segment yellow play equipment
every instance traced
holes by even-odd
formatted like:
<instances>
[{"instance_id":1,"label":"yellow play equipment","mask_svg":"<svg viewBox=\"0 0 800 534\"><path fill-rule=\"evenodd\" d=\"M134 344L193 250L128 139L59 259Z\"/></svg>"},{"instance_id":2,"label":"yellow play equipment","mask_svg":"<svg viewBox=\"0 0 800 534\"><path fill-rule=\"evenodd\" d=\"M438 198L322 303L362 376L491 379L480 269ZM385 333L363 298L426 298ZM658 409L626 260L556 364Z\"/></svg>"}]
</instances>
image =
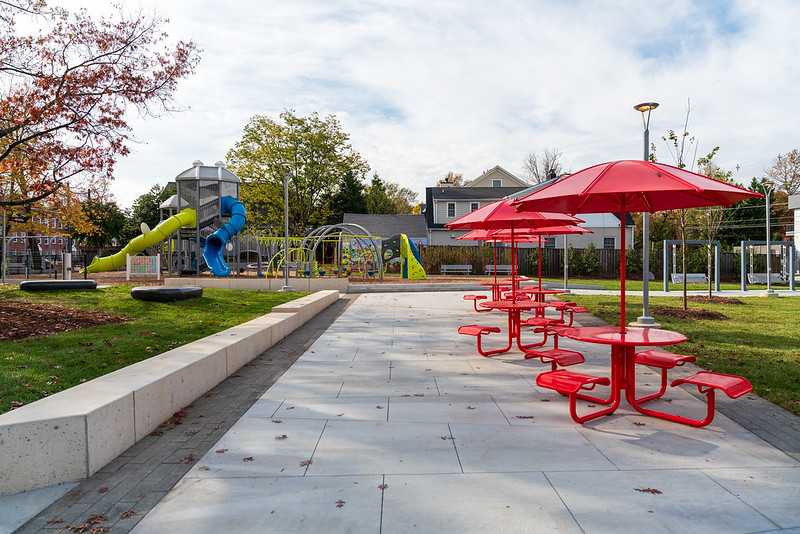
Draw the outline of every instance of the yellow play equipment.
<instances>
[{"instance_id":1,"label":"yellow play equipment","mask_svg":"<svg viewBox=\"0 0 800 534\"><path fill-rule=\"evenodd\" d=\"M184 227L192 227L196 225L196 213L194 209L185 209L163 221L154 229L147 231L133 239L122 249L115 254L103 258L95 257L89 266L84 268L87 273L94 273L118 269L126 265L126 255L130 254L132 256L167 239L175 232Z\"/></svg>"}]
</instances>

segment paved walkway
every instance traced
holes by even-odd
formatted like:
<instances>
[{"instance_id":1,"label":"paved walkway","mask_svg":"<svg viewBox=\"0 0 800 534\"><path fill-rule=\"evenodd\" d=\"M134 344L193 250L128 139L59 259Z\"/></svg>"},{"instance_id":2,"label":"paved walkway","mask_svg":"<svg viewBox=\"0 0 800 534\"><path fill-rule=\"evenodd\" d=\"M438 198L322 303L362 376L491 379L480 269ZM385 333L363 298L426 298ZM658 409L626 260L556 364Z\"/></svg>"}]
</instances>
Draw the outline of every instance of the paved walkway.
<instances>
[{"instance_id":1,"label":"paved walkway","mask_svg":"<svg viewBox=\"0 0 800 534\"><path fill-rule=\"evenodd\" d=\"M70 525L106 526L113 532L405 532L724 532L729 533L800 532L800 419L752 395L720 404L720 413L709 427L696 429L640 415L624 405L616 414L579 426L569 418L567 400L533 383L543 364L523 360L520 353L488 359L476 355L473 338L456 334L457 325L473 323L502 326L505 318L497 313L476 314L457 292L367 294L341 302L231 377L187 409L180 423L146 439L22 527L19 532L57 531ZM588 360L580 368L588 373L608 374L608 349L562 339L560 346L583 351ZM664 409L704 413L704 402L676 387ZM656 384L656 374L642 369L640 383ZM676 377L692 369L679 369L670 375Z\"/></svg>"}]
</instances>

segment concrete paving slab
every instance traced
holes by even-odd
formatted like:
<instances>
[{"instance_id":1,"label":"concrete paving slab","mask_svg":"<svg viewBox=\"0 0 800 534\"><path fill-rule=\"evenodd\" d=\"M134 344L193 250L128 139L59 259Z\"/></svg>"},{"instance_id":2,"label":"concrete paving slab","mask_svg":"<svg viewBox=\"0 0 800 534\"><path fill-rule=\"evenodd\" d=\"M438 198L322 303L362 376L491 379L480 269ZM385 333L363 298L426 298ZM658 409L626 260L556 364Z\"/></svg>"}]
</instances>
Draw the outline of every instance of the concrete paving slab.
<instances>
[{"instance_id":1,"label":"concrete paving slab","mask_svg":"<svg viewBox=\"0 0 800 534\"><path fill-rule=\"evenodd\" d=\"M308 476L333 475L397 474L453 473L460 473L461 469L450 435L449 425L440 423L398 423L351 421L337 421L329 421L313 457L313 462L308 471Z\"/></svg>"},{"instance_id":2,"label":"concrete paving slab","mask_svg":"<svg viewBox=\"0 0 800 534\"><path fill-rule=\"evenodd\" d=\"M421 423L426 422L463 423L494 425L508 425L508 421L491 397L487 395L482 397L471 395L467 398L461 399L426 397L408 397L392 398L389 407L389 422Z\"/></svg>"},{"instance_id":3,"label":"concrete paving slab","mask_svg":"<svg viewBox=\"0 0 800 534\"><path fill-rule=\"evenodd\" d=\"M709 478L701 470L687 469L643 469L623 471L577 471L547 472L546 476L585 533L634 532L661 533L690 532L723 532L727 534L766 532L780 527Z\"/></svg>"},{"instance_id":4,"label":"concrete paving slab","mask_svg":"<svg viewBox=\"0 0 800 534\"><path fill-rule=\"evenodd\" d=\"M463 425L455 423L450 425L456 447L464 472L498 472L555 471L580 469L594 471L613 470L617 467L574 428L530 426Z\"/></svg>"},{"instance_id":5,"label":"concrete paving slab","mask_svg":"<svg viewBox=\"0 0 800 534\"><path fill-rule=\"evenodd\" d=\"M386 421L389 410L389 400L388 396L341 398L328 400L310 399L287 399L274 414L273 418L285 420L291 419L342 420L371 421ZM247 414L251 416L258 403Z\"/></svg>"},{"instance_id":6,"label":"concrete paving slab","mask_svg":"<svg viewBox=\"0 0 800 534\"><path fill-rule=\"evenodd\" d=\"M325 421L296 419L292 420L273 420L245 416L236 423L215 446L204 455L186 476L195 478L301 476L306 472L306 466L301 464L311 458L325 426Z\"/></svg>"},{"instance_id":7,"label":"concrete paving slab","mask_svg":"<svg viewBox=\"0 0 800 534\"><path fill-rule=\"evenodd\" d=\"M290 477L258 479L246 478L210 479L186 478L141 522L131 531L137 534L184 532L216 534L226 532L380 532L382 491L379 487L382 483L382 476L351 477Z\"/></svg>"},{"instance_id":8,"label":"concrete paving slab","mask_svg":"<svg viewBox=\"0 0 800 534\"><path fill-rule=\"evenodd\" d=\"M788 468L761 468L757 469L745 468L704 470L705 474L737 497L741 499L782 528L800 528L800 470L790 467Z\"/></svg>"},{"instance_id":9,"label":"concrete paving slab","mask_svg":"<svg viewBox=\"0 0 800 534\"><path fill-rule=\"evenodd\" d=\"M581 530L548 481L542 473L491 473L485 474L441 475L387 475L383 509L382 534L414 532L436 534L451 532L466 533L506 532L521 533L580 533Z\"/></svg>"}]
</instances>

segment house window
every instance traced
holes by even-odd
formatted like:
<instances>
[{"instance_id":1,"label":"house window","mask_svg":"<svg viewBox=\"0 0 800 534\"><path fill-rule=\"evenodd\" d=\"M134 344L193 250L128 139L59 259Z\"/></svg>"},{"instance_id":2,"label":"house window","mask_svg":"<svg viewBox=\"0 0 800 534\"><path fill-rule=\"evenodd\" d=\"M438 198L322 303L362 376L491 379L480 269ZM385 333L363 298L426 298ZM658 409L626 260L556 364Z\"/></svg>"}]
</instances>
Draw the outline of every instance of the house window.
<instances>
[{"instance_id":1,"label":"house window","mask_svg":"<svg viewBox=\"0 0 800 534\"><path fill-rule=\"evenodd\" d=\"M502 180L500 179L493 179L492 182L492 187L502 187Z\"/></svg>"},{"instance_id":2,"label":"house window","mask_svg":"<svg viewBox=\"0 0 800 534\"><path fill-rule=\"evenodd\" d=\"M447 217L450 218L454 218L456 215L456 204L454 203L447 203Z\"/></svg>"},{"instance_id":3,"label":"house window","mask_svg":"<svg viewBox=\"0 0 800 534\"><path fill-rule=\"evenodd\" d=\"M479 203L477 202L471 202L470 207L470 213L479 209Z\"/></svg>"},{"instance_id":4,"label":"house window","mask_svg":"<svg viewBox=\"0 0 800 534\"><path fill-rule=\"evenodd\" d=\"M615 249L616 247L616 238L612 237L604 237L603 240L603 248L606 249Z\"/></svg>"},{"instance_id":5,"label":"house window","mask_svg":"<svg viewBox=\"0 0 800 534\"><path fill-rule=\"evenodd\" d=\"M543 244L545 249L546 248L555 248L556 242L556 238L554 237L545 237L544 240L545 240Z\"/></svg>"}]
</instances>

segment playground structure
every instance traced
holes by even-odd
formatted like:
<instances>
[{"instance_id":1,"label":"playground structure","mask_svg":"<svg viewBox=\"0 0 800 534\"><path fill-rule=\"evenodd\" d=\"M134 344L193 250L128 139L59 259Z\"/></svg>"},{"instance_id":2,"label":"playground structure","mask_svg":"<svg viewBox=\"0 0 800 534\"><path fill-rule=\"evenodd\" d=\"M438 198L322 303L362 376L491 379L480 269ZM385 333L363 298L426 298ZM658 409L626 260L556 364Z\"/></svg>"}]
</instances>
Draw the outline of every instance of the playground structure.
<instances>
[{"instance_id":1,"label":"playground structure","mask_svg":"<svg viewBox=\"0 0 800 534\"><path fill-rule=\"evenodd\" d=\"M244 253L255 253L257 262L248 265L248 269L256 269L259 276L269 276L278 277L284 267L294 271L294 277L319 277L328 276L347 277L357 274L364 278L383 278L389 264L397 261L403 278L424 279L426 275L421 265L417 249L405 235L398 235L385 240L374 236L360 225L349 223L321 226L302 238L290 238L288 259L284 257L284 238L272 236L254 236L257 245L249 244ZM248 236L242 239L248 241L252 238ZM263 262L264 257L270 258Z\"/></svg>"},{"instance_id":2,"label":"playground structure","mask_svg":"<svg viewBox=\"0 0 800 534\"><path fill-rule=\"evenodd\" d=\"M795 274L797 266L796 259L796 250L793 241L770 241L768 246L766 240L749 240L741 242L740 259L741 269L741 291L747 291L747 283L756 284L762 284L767 283L767 272L754 273L756 260L753 246L764 246L766 250L766 261L772 261L771 248L777 245L781 247L781 271L770 270L770 283L787 283L791 291L795 291ZM748 267L748 255L749 257L749 270Z\"/></svg>"},{"instance_id":3,"label":"playground structure","mask_svg":"<svg viewBox=\"0 0 800 534\"><path fill-rule=\"evenodd\" d=\"M90 273L119 269L126 265L126 255L134 256L148 248L164 243L162 250L170 273L197 275L207 269L217 276L227 276L232 272L225 259L226 252L232 252L239 271L238 234L246 221L246 212L239 198L240 179L226 169L224 163L218 162L213 166L204 166L200 160L194 162L192 168L185 170L176 177L177 194L161 206L162 220L156 228L151 230L143 225L142 234L133 239L116 254L101 258L96 257L85 270Z\"/></svg>"}]
</instances>

